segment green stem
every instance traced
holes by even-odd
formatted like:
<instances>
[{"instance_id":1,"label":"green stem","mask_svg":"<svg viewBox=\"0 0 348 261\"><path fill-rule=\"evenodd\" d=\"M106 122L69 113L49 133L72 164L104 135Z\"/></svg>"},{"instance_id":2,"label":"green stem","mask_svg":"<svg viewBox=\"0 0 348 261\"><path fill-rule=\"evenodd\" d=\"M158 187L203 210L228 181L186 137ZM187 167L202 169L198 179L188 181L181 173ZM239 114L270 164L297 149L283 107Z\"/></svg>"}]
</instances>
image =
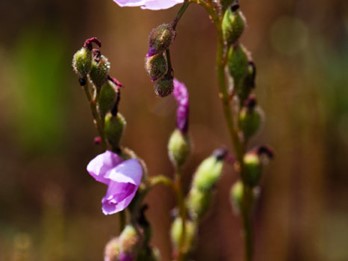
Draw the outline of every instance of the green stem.
<instances>
[{"instance_id":1,"label":"green stem","mask_svg":"<svg viewBox=\"0 0 348 261\"><path fill-rule=\"evenodd\" d=\"M105 136L104 134L103 123L97 110L96 101L95 95L92 95L90 91L89 82L87 81L86 85L83 86L84 91L88 100L89 101L91 110L94 121L95 124L102 141L101 145L105 150L106 148Z\"/></svg>"},{"instance_id":2,"label":"green stem","mask_svg":"<svg viewBox=\"0 0 348 261\"><path fill-rule=\"evenodd\" d=\"M211 16L217 31L218 36L216 60L217 66L217 74L219 90L219 95L222 104L225 120L227 125L230 138L232 142L233 146L239 166L239 173L242 178L244 172L243 159L246 149L245 143L243 142L238 133L238 130L235 125L230 103L231 99L228 91L228 87L226 83L226 78L225 71L227 60L228 48L225 43L223 36L221 27L222 17L217 14L212 15L212 8L205 4L205 8ZM243 182L244 188L242 210L242 215L244 230L245 258L246 261L251 261L253 257L253 235L251 211L252 210L253 198L252 189Z\"/></svg>"},{"instance_id":3,"label":"green stem","mask_svg":"<svg viewBox=\"0 0 348 261\"><path fill-rule=\"evenodd\" d=\"M245 256L245 261L252 261L253 257L253 235L252 222L252 218L251 213L252 215L253 199L253 193L252 188L251 188L246 185L243 186L242 211L241 209L242 215L244 232Z\"/></svg>"},{"instance_id":4,"label":"green stem","mask_svg":"<svg viewBox=\"0 0 348 261\"><path fill-rule=\"evenodd\" d=\"M126 225L126 211L121 211L119 214L119 227L120 233L123 231Z\"/></svg>"},{"instance_id":5,"label":"green stem","mask_svg":"<svg viewBox=\"0 0 348 261\"><path fill-rule=\"evenodd\" d=\"M185 260L186 250L185 251L186 231L186 215L187 217L186 209L183 192L182 187L182 176L180 172L180 168L178 167L177 166L175 173L175 180L174 182L176 191L177 203L179 210L179 214L182 221L182 232L181 237L179 242L178 257L178 261L182 261Z\"/></svg>"},{"instance_id":6,"label":"green stem","mask_svg":"<svg viewBox=\"0 0 348 261\"><path fill-rule=\"evenodd\" d=\"M178 23L187 9L191 2L187 0L185 0L184 4L182 5L177 14L172 23L172 28L175 30Z\"/></svg>"}]
</instances>

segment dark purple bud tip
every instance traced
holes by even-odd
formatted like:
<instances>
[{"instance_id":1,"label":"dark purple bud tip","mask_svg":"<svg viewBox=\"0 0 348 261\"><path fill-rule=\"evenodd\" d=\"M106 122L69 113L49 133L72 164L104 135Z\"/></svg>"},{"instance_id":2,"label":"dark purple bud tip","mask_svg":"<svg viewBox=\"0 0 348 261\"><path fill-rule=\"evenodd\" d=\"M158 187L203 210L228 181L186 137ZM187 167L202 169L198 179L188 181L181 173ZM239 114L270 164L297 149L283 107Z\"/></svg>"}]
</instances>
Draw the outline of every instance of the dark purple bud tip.
<instances>
[{"instance_id":1,"label":"dark purple bud tip","mask_svg":"<svg viewBox=\"0 0 348 261\"><path fill-rule=\"evenodd\" d=\"M231 5L230 8L232 12L235 12L240 8L239 1L237 1Z\"/></svg>"},{"instance_id":2,"label":"dark purple bud tip","mask_svg":"<svg viewBox=\"0 0 348 261\"><path fill-rule=\"evenodd\" d=\"M269 159L273 159L274 158L274 154L273 149L272 150L269 146L265 145L261 145L263 146L259 146L256 150L256 151L259 156L264 155L266 155Z\"/></svg>"},{"instance_id":3,"label":"dark purple bud tip","mask_svg":"<svg viewBox=\"0 0 348 261\"><path fill-rule=\"evenodd\" d=\"M214 155L217 161L221 161L225 159L228 154L228 150L225 148L218 148L220 149L216 149L213 153L213 157Z\"/></svg>"},{"instance_id":4,"label":"dark purple bud tip","mask_svg":"<svg viewBox=\"0 0 348 261\"><path fill-rule=\"evenodd\" d=\"M99 49L93 49L92 52L94 61L99 62L101 57L101 53Z\"/></svg>"},{"instance_id":5,"label":"dark purple bud tip","mask_svg":"<svg viewBox=\"0 0 348 261\"><path fill-rule=\"evenodd\" d=\"M154 56L157 52L155 48L152 48L150 47L146 55L146 57L149 57Z\"/></svg>"},{"instance_id":6,"label":"dark purple bud tip","mask_svg":"<svg viewBox=\"0 0 348 261\"><path fill-rule=\"evenodd\" d=\"M100 145L102 141L102 140L100 136L96 136L94 139L94 144L96 145Z\"/></svg>"},{"instance_id":7,"label":"dark purple bud tip","mask_svg":"<svg viewBox=\"0 0 348 261\"><path fill-rule=\"evenodd\" d=\"M79 81L80 86L85 86L87 83L87 79L83 77L82 77L78 79Z\"/></svg>"},{"instance_id":8,"label":"dark purple bud tip","mask_svg":"<svg viewBox=\"0 0 348 261\"><path fill-rule=\"evenodd\" d=\"M121 88L122 86L123 88L123 84L118 80L114 77L108 76L108 80L109 80L116 85L116 86Z\"/></svg>"},{"instance_id":9,"label":"dark purple bud tip","mask_svg":"<svg viewBox=\"0 0 348 261\"><path fill-rule=\"evenodd\" d=\"M244 102L244 106L248 108L249 109L254 109L257 104L257 101L255 96L254 95L250 95Z\"/></svg>"},{"instance_id":10,"label":"dark purple bud tip","mask_svg":"<svg viewBox=\"0 0 348 261\"><path fill-rule=\"evenodd\" d=\"M92 50L93 46L92 45L93 43L97 45L99 47L101 47L101 43L96 37L92 37L88 39L84 42L83 47L88 48L86 49Z\"/></svg>"}]
</instances>

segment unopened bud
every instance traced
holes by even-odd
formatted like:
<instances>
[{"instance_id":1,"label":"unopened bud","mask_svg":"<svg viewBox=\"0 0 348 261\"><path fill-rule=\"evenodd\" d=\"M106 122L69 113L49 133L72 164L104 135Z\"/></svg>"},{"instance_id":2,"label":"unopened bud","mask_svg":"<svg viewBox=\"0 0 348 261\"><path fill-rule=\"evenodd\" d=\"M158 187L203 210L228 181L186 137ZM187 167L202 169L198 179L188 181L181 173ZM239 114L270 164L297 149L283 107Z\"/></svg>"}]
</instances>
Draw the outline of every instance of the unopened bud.
<instances>
[{"instance_id":1,"label":"unopened bud","mask_svg":"<svg viewBox=\"0 0 348 261\"><path fill-rule=\"evenodd\" d=\"M163 53L159 53L152 56L147 56L145 62L145 68L149 75L152 81L156 81L157 80L166 74L168 70L168 63Z\"/></svg>"},{"instance_id":2,"label":"unopened bud","mask_svg":"<svg viewBox=\"0 0 348 261\"><path fill-rule=\"evenodd\" d=\"M168 49L175 37L175 32L171 24L162 24L152 30L149 36L149 45L148 56L152 56L156 54L161 53Z\"/></svg>"},{"instance_id":3,"label":"unopened bud","mask_svg":"<svg viewBox=\"0 0 348 261\"><path fill-rule=\"evenodd\" d=\"M215 152L209 157L204 160L199 166L196 171L194 175L193 181L193 185L191 186L195 187L200 190L204 191L211 190L218 180L221 175L223 166L224 159L226 155L226 151L224 150L217 150L217 152Z\"/></svg>"},{"instance_id":4,"label":"unopened bud","mask_svg":"<svg viewBox=\"0 0 348 261\"><path fill-rule=\"evenodd\" d=\"M257 106L255 97L249 97L249 98L245 103L245 104L241 109L239 115L239 127L242 132L244 136L245 140L247 140L251 137L259 130L262 120L262 113L261 109Z\"/></svg>"},{"instance_id":5,"label":"unopened bud","mask_svg":"<svg viewBox=\"0 0 348 261\"><path fill-rule=\"evenodd\" d=\"M104 261L118 261L119 259L120 252L120 248L119 239L117 238L113 238L106 244L104 252Z\"/></svg>"},{"instance_id":6,"label":"unopened bud","mask_svg":"<svg viewBox=\"0 0 348 261\"><path fill-rule=\"evenodd\" d=\"M168 145L168 149L169 157L173 165L180 167L181 166L185 163L189 155L190 151L190 144L188 136L183 134L180 130L176 129L172 134L169 140Z\"/></svg>"},{"instance_id":7,"label":"unopened bud","mask_svg":"<svg viewBox=\"0 0 348 261\"><path fill-rule=\"evenodd\" d=\"M92 51L89 49L85 47L83 47L75 53L73 57L72 65L74 70L79 76L82 79L86 79L87 76L91 69L92 65Z\"/></svg>"},{"instance_id":8,"label":"unopened bud","mask_svg":"<svg viewBox=\"0 0 348 261\"><path fill-rule=\"evenodd\" d=\"M96 87L98 91L106 81L109 74L110 68L110 63L106 57L102 55L100 55L99 51L97 51L93 60L91 69L90 74L90 78Z\"/></svg>"},{"instance_id":9,"label":"unopened bud","mask_svg":"<svg viewBox=\"0 0 348 261\"><path fill-rule=\"evenodd\" d=\"M113 150L118 150L120 146L120 141L122 137L126 123L126 122L123 116L119 113L115 114L117 115L111 115L113 114L109 113L105 116L105 123L104 127L106 138L111 146L112 146Z\"/></svg>"},{"instance_id":10,"label":"unopened bud","mask_svg":"<svg viewBox=\"0 0 348 261\"><path fill-rule=\"evenodd\" d=\"M122 256L135 256L140 244L141 240L141 238L140 233L137 232L134 226L130 225L127 225L124 229L119 237L119 242Z\"/></svg>"},{"instance_id":11,"label":"unopened bud","mask_svg":"<svg viewBox=\"0 0 348 261\"><path fill-rule=\"evenodd\" d=\"M243 160L244 170L244 182L251 187L254 187L258 185L260 181L262 174L262 163L260 158L258 154L252 151L253 152L249 152L244 156Z\"/></svg>"},{"instance_id":12,"label":"unopened bud","mask_svg":"<svg viewBox=\"0 0 348 261\"><path fill-rule=\"evenodd\" d=\"M191 217L195 220L200 219L202 218L208 209L213 195L212 191L202 190L201 190L196 187L192 187L188 195L186 203Z\"/></svg>"},{"instance_id":13,"label":"unopened bud","mask_svg":"<svg viewBox=\"0 0 348 261\"><path fill-rule=\"evenodd\" d=\"M181 251L183 251L185 254L188 253L191 248L193 244L196 232L196 227L194 223L190 220L186 219L185 222L185 238ZM181 241L181 239L183 235L183 228L182 219L178 216L173 222L172 224L170 233L173 244L176 249L179 249Z\"/></svg>"},{"instance_id":14,"label":"unopened bud","mask_svg":"<svg viewBox=\"0 0 348 261\"><path fill-rule=\"evenodd\" d=\"M174 86L173 77L169 75L167 75L162 78L160 78L156 83L155 81L154 88L155 94L161 97L165 97L171 94L173 90Z\"/></svg>"},{"instance_id":15,"label":"unopened bud","mask_svg":"<svg viewBox=\"0 0 348 261\"><path fill-rule=\"evenodd\" d=\"M234 85L234 87L237 93L240 93L240 89L243 88L243 81L247 73L248 67L249 55L247 51L244 47L239 44L236 44L231 47L228 54L228 66L229 72L233 79Z\"/></svg>"},{"instance_id":16,"label":"unopened bud","mask_svg":"<svg viewBox=\"0 0 348 261\"><path fill-rule=\"evenodd\" d=\"M107 80L103 85L101 88L98 98L98 106L101 117L104 118L107 113L110 112L115 105L119 91L119 87L114 84L111 80Z\"/></svg>"},{"instance_id":17,"label":"unopened bud","mask_svg":"<svg viewBox=\"0 0 348 261\"><path fill-rule=\"evenodd\" d=\"M231 203L233 207L233 208L236 213L240 213L243 200L243 185L242 181L238 181L231 187L230 194Z\"/></svg>"},{"instance_id":18,"label":"unopened bud","mask_svg":"<svg viewBox=\"0 0 348 261\"><path fill-rule=\"evenodd\" d=\"M233 3L225 12L222 23L222 29L224 38L228 45L230 45L236 43L242 34L244 30L246 22L245 18L239 9L239 4L237 3Z\"/></svg>"}]
</instances>

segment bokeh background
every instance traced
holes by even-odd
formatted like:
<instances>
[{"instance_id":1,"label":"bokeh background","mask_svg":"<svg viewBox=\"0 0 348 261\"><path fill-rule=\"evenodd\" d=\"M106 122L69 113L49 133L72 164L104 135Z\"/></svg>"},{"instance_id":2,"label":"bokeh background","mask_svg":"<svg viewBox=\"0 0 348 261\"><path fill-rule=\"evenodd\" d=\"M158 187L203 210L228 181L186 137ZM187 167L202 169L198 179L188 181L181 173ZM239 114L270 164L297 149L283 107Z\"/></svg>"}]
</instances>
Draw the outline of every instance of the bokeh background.
<instances>
[{"instance_id":1,"label":"bokeh background","mask_svg":"<svg viewBox=\"0 0 348 261\"><path fill-rule=\"evenodd\" d=\"M93 181L85 171L86 163L102 150L92 143L96 131L92 123L88 104L71 68L71 57L87 37L96 36L103 42L102 52L112 61L111 73L124 83L121 110L128 122L124 143L146 160L151 175L164 174L171 177L173 171L167 158L166 146L168 138L175 125L175 104L171 98L156 98L143 67L148 33L155 25L172 20L178 8L156 12L130 8L120 8L110 0L97 1L85 0L66 1L56 0L0 0L0 153L0 260L20 261L43 260L102 260L104 244L118 233L117 216L104 216L100 210L100 202L106 187ZM255 260L276 261L341 261L348 260L348 62L348 4L346 0L269 0L265 1L243 0L241 5L249 25L241 41L252 51L258 70L256 93L267 118L262 130L251 144L268 143L276 150L276 157L266 169L260 198L255 215L256 239L257 243ZM203 9L193 4L184 16L178 27L178 34L171 50L176 77L188 85L191 95L191 134L194 144L194 151L186 170L185 180L187 185L197 164L217 147L229 144L216 87L214 64L216 36L212 25ZM207 218L203 221L194 258L198 260L242 260L243 252L239 218L234 215L228 197L229 188L237 178L228 165L217 189L215 203ZM154 228L153 244L160 248L164 260L170 260L170 242L168 231L170 224L170 211L175 204L173 194L160 186L148 195L149 207L148 216Z\"/></svg>"}]
</instances>

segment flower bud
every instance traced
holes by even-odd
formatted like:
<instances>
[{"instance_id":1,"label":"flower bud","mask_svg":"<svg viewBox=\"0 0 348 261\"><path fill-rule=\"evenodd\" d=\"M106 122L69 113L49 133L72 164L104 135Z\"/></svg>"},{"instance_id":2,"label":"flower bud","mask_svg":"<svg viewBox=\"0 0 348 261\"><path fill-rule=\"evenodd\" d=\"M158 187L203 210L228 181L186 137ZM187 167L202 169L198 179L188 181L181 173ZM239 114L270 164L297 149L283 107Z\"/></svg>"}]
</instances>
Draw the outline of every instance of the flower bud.
<instances>
[{"instance_id":1,"label":"flower bud","mask_svg":"<svg viewBox=\"0 0 348 261\"><path fill-rule=\"evenodd\" d=\"M154 90L157 96L163 97L167 96L172 93L174 86L173 77L169 75L167 75L157 81L154 85Z\"/></svg>"},{"instance_id":2,"label":"flower bud","mask_svg":"<svg viewBox=\"0 0 348 261\"><path fill-rule=\"evenodd\" d=\"M192 247L196 232L196 227L194 223L190 220L187 219L185 222L185 239L182 250L184 253L188 253L191 248ZM178 249L180 246L181 238L183 234L183 228L182 219L178 216L173 222L171 227L170 236L171 234L171 239L175 248Z\"/></svg>"},{"instance_id":3,"label":"flower bud","mask_svg":"<svg viewBox=\"0 0 348 261\"><path fill-rule=\"evenodd\" d=\"M148 56L152 56L163 52L167 49L168 49L175 37L175 32L171 24L162 24L152 30L149 36L149 45Z\"/></svg>"},{"instance_id":4,"label":"flower bud","mask_svg":"<svg viewBox=\"0 0 348 261\"><path fill-rule=\"evenodd\" d=\"M253 97L249 97L249 98L245 103L245 104L241 109L239 113L239 127L242 132L244 136L245 140L247 140L251 137L258 131L262 121L262 114L261 110L258 106L257 108L256 99Z\"/></svg>"},{"instance_id":5,"label":"flower bud","mask_svg":"<svg viewBox=\"0 0 348 261\"><path fill-rule=\"evenodd\" d=\"M180 130L176 129L172 134L169 140L168 145L168 149L169 157L173 165L180 167L181 166L185 163L189 155L190 151L190 143L188 138L186 134L185 136Z\"/></svg>"},{"instance_id":6,"label":"flower bud","mask_svg":"<svg viewBox=\"0 0 348 261\"><path fill-rule=\"evenodd\" d=\"M189 211L190 215L194 220L201 219L208 209L209 206L212 198L213 193L211 191L201 190L195 187L192 187L188 195L186 203Z\"/></svg>"},{"instance_id":7,"label":"flower bud","mask_svg":"<svg viewBox=\"0 0 348 261\"><path fill-rule=\"evenodd\" d=\"M149 75L152 81L156 81L157 80L166 74L168 70L168 64L166 59L163 53L159 53L152 56L147 56L145 62L145 68Z\"/></svg>"},{"instance_id":8,"label":"flower bud","mask_svg":"<svg viewBox=\"0 0 348 261\"><path fill-rule=\"evenodd\" d=\"M98 91L106 81L109 74L110 68L110 63L106 57L102 55L100 55L99 51L97 51L93 60L91 69L90 74L90 79L96 87Z\"/></svg>"},{"instance_id":9,"label":"flower bud","mask_svg":"<svg viewBox=\"0 0 348 261\"><path fill-rule=\"evenodd\" d=\"M250 187L254 187L258 185L260 181L262 173L262 163L258 154L252 151L245 154L243 159L244 169L244 182L250 186Z\"/></svg>"},{"instance_id":10,"label":"flower bud","mask_svg":"<svg viewBox=\"0 0 348 261\"><path fill-rule=\"evenodd\" d=\"M224 38L228 45L235 44L242 34L244 30L246 22L245 18L239 9L239 4L237 3L233 3L225 12L222 23L222 29Z\"/></svg>"},{"instance_id":11,"label":"flower bud","mask_svg":"<svg viewBox=\"0 0 348 261\"><path fill-rule=\"evenodd\" d=\"M113 238L106 244L104 252L104 261L117 261L119 260L120 250L121 252L120 248L119 239L117 238Z\"/></svg>"},{"instance_id":12,"label":"flower bud","mask_svg":"<svg viewBox=\"0 0 348 261\"><path fill-rule=\"evenodd\" d=\"M119 93L119 89L111 80L107 80L103 85L101 88L98 98L98 105L99 111L101 118L104 118L107 113L111 111L114 106L117 99L117 97Z\"/></svg>"},{"instance_id":13,"label":"flower bud","mask_svg":"<svg viewBox=\"0 0 348 261\"><path fill-rule=\"evenodd\" d=\"M92 65L92 51L89 49L85 47L83 47L75 53L73 57L72 65L74 70L79 76L82 79L86 79L87 76L91 69Z\"/></svg>"},{"instance_id":14,"label":"flower bud","mask_svg":"<svg viewBox=\"0 0 348 261\"><path fill-rule=\"evenodd\" d=\"M121 252L123 256L135 256L136 253L139 247L141 240L140 233L137 232L133 225L127 225L124 229L119 237L119 241ZM129 259L132 260L134 259Z\"/></svg>"},{"instance_id":15,"label":"flower bud","mask_svg":"<svg viewBox=\"0 0 348 261\"><path fill-rule=\"evenodd\" d=\"M241 208L243 199L243 185L242 181L239 180L231 187L230 194L231 203L236 213L240 213Z\"/></svg>"},{"instance_id":16,"label":"flower bud","mask_svg":"<svg viewBox=\"0 0 348 261\"><path fill-rule=\"evenodd\" d=\"M118 150L120 146L120 141L122 137L126 123L126 122L123 116L119 113L115 114L117 115L111 115L113 114L109 113L105 116L105 123L104 127L106 138L111 146L112 146L113 150Z\"/></svg>"},{"instance_id":17,"label":"flower bud","mask_svg":"<svg viewBox=\"0 0 348 261\"><path fill-rule=\"evenodd\" d=\"M193 182L192 186L202 191L206 191L211 190L218 180L221 175L223 166L223 159L225 158L226 154L226 150L218 149L220 150L217 150L209 157L202 162L197 169L194 175Z\"/></svg>"},{"instance_id":18,"label":"flower bud","mask_svg":"<svg viewBox=\"0 0 348 261\"><path fill-rule=\"evenodd\" d=\"M249 61L248 57L249 55L247 51L244 47L239 44L236 44L231 47L228 54L228 66L229 72L233 79L235 91L239 94L243 85L243 81L247 73L248 67L248 61Z\"/></svg>"}]
</instances>

